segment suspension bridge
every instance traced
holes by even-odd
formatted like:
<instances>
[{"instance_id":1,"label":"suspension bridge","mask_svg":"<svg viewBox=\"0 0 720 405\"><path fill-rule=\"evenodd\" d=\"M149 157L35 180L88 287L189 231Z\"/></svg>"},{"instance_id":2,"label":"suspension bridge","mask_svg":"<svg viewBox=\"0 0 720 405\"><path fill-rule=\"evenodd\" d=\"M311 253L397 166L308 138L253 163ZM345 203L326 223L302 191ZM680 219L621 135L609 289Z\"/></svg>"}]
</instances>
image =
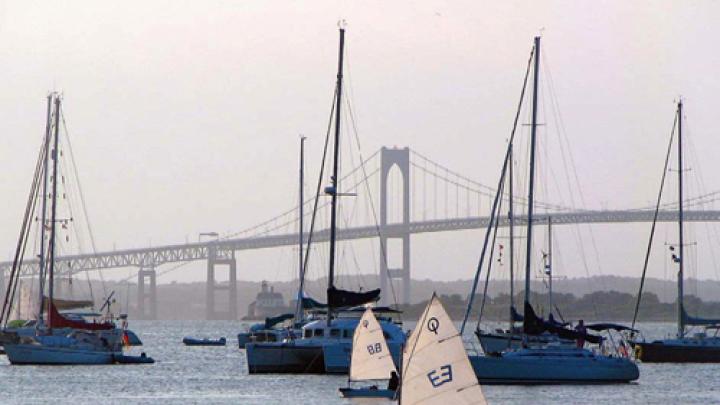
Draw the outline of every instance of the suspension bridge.
<instances>
[{"instance_id":1,"label":"suspension bridge","mask_svg":"<svg viewBox=\"0 0 720 405\"><path fill-rule=\"evenodd\" d=\"M411 263L411 235L486 228L490 219L488 215L495 189L472 180L407 148L392 148L382 147L342 178L343 192L366 193L369 198L354 199L351 211L365 211L373 224L352 223L346 216L337 234L338 240L379 239L379 260L380 287L385 290L391 282L400 285L399 302L408 303L410 295ZM236 253L244 251L298 245L299 233L288 231L289 226L298 222L296 207L241 232L211 241L61 256L56 258L56 271L60 274L74 274L82 271L124 268L137 268L137 317L151 319L157 316L157 280L159 266L203 260L207 262L206 297L206 315L208 319L237 319L237 272ZM554 224L578 224L652 222L655 212L652 208L617 210L587 210L535 202L542 211L534 216L538 222L545 222L550 215ZM685 221L720 222L720 210L691 210L685 211ZM31 277L38 272L38 260L25 260L20 270L22 277ZM669 203L658 214L658 222L677 221L677 213ZM718 191L688 201L691 206L701 206L714 200ZM398 266L388 267L387 255L391 246L400 250ZM313 242L326 242L330 231L323 229L313 233ZM226 308L216 308L217 295L225 290L228 298ZM216 274L225 267L229 271L228 283L217 282ZM7 275L12 268L13 262L1 262L0 275ZM527 223L527 218L522 215L515 215L516 224ZM518 197L514 203L521 208L527 201ZM499 226L507 226L508 217L500 217ZM309 199L303 203L311 207L313 200ZM304 234L304 241L308 240L310 234Z\"/></svg>"}]
</instances>

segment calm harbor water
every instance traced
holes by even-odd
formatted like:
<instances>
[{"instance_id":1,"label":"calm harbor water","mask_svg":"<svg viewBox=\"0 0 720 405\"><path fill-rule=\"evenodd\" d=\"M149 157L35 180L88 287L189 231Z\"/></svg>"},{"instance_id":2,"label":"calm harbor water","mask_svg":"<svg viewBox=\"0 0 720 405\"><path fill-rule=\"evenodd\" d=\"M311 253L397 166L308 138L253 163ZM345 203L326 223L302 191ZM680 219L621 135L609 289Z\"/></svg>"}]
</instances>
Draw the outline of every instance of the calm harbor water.
<instances>
[{"instance_id":1,"label":"calm harbor water","mask_svg":"<svg viewBox=\"0 0 720 405\"><path fill-rule=\"evenodd\" d=\"M248 375L244 352L237 348L236 334L243 327L238 322L222 321L134 321L130 324L146 345L132 350L146 352L158 361L153 365L79 366L64 367L9 366L4 356L0 358L0 403L64 403L85 404L108 403L128 404L137 403L273 404L380 404L390 402L340 399L336 389L346 384L345 376L274 375ZM694 403L706 404L720 403L719 365L641 365L641 378L636 384L597 386L484 386L484 392L490 404L514 404L645 403L681 404ZM186 347L180 342L184 336L227 337L227 347ZM645 324L640 327L648 337L657 338L673 331L672 324Z\"/></svg>"}]
</instances>

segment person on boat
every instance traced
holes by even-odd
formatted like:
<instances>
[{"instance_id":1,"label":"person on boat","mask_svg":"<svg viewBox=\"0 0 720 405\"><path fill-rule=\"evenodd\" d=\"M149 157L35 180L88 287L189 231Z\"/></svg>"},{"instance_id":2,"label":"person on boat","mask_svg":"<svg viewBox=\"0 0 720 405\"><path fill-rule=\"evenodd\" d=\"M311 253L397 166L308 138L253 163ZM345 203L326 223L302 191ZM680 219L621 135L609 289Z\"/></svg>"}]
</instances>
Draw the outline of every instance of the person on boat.
<instances>
[{"instance_id":1,"label":"person on boat","mask_svg":"<svg viewBox=\"0 0 720 405\"><path fill-rule=\"evenodd\" d=\"M583 348L585 343L585 335L587 334L587 330L582 319L581 318L578 322L578 324L574 329L579 335L576 341L577 347L578 348Z\"/></svg>"},{"instance_id":2,"label":"person on boat","mask_svg":"<svg viewBox=\"0 0 720 405\"><path fill-rule=\"evenodd\" d=\"M397 391L399 384L399 377L396 371L394 370L393 370L390 375L390 379L389 380L387 389L393 391Z\"/></svg>"}]
</instances>

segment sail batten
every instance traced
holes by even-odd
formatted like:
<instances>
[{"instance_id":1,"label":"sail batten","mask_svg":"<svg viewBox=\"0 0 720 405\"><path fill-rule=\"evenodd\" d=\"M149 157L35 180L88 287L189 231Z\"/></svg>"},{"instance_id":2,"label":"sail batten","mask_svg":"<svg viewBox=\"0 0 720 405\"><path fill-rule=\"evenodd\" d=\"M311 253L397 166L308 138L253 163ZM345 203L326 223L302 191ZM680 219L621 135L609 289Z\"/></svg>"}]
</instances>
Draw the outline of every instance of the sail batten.
<instances>
[{"instance_id":1,"label":"sail batten","mask_svg":"<svg viewBox=\"0 0 720 405\"><path fill-rule=\"evenodd\" d=\"M487 404L464 347L462 338L437 297L433 296L408 340L404 351L400 399L402 404L426 404L447 402L454 405L467 404Z\"/></svg>"},{"instance_id":2,"label":"sail batten","mask_svg":"<svg viewBox=\"0 0 720 405\"><path fill-rule=\"evenodd\" d=\"M371 308L367 308L365 312L358 323L353 336L353 343L349 377L351 381L368 380L380 380L390 378L391 373L396 370L390 351L384 336L382 328L373 313Z\"/></svg>"}]
</instances>

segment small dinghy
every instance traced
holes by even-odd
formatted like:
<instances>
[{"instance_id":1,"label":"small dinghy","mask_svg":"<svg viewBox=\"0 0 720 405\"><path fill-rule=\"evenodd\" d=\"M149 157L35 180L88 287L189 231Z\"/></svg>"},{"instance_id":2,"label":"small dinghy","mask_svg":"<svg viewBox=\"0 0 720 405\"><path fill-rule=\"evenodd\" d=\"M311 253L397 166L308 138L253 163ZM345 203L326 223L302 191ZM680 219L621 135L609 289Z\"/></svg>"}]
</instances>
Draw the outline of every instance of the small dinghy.
<instances>
[{"instance_id":1,"label":"small dinghy","mask_svg":"<svg viewBox=\"0 0 720 405\"><path fill-rule=\"evenodd\" d=\"M398 378L394 362L383 333L382 328L373 313L372 309L368 307L359 322L353 335L353 340L350 369L347 387L339 388L340 395L345 398L382 398L395 399L396 391L398 384ZM387 388L379 388L378 385L373 385L354 388L349 385L354 381L385 380L390 379Z\"/></svg>"},{"instance_id":2,"label":"small dinghy","mask_svg":"<svg viewBox=\"0 0 720 405\"><path fill-rule=\"evenodd\" d=\"M155 363L154 359L146 355L144 351L138 356L129 355L121 354L113 354L113 361L118 364L151 364Z\"/></svg>"},{"instance_id":3,"label":"small dinghy","mask_svg":"<svg viewBox=\"0 0 720 405\"><path fill-rule=\"evenodd\" d=\"M380 398L395 399L396 391L387 389L382 389L376 386L368 386L366 387L355 388L347 387L339 388L340 393L342 397L347 398Z\"/></svg>"},{"instance_id":4,"label":"small dinghy","mask_svg":"<svg viewBox=\"0 0 720 405\"><path fill-rule=\"evenodd\" d=\"M187 346L226 346L226 341L225 336L215 340L206 338L200 339L193 338L189 337L185 337L182 342Z\"/></svg>"}]
</instances>

